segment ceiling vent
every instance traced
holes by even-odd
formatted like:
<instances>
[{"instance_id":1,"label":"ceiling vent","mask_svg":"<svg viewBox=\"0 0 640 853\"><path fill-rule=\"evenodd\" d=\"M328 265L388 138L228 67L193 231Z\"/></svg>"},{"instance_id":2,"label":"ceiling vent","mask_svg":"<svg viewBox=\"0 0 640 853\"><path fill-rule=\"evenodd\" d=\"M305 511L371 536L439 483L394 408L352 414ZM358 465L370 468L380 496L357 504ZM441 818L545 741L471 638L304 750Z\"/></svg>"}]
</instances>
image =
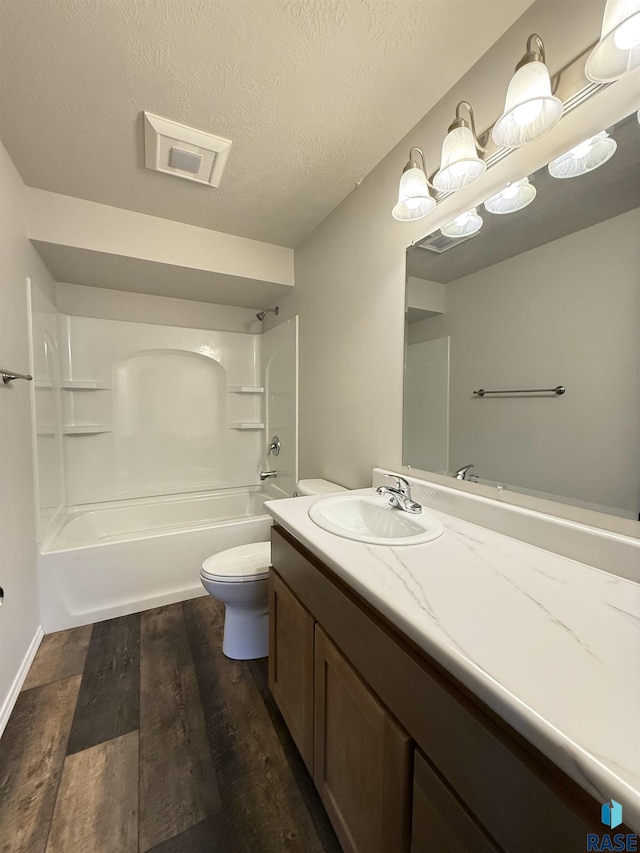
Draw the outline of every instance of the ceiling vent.
<instances>
[{"instance_id":1,"label":"ceiling vent","mask_svg":"<svg viewBox=\"0 0 640 853\"><path fill-rule=\"evenodd\" d=\"M202 184L219 187L232 143L230 140L200 131L144 111L145 166L150 169L162 172Z\"/></svg>"},{"instance_id":2,"label":"ceiling vent","mask_svg":"<svg viewBox=\"0 0 640 853\"><path fill-rule=\"evenodd\" d=\"M428 236L416 244L419 247L430 251L439 254L443 253L474 237L478 232L466 236L453 238L445 235L438 231Z\"/></svg>"}]
</instances>

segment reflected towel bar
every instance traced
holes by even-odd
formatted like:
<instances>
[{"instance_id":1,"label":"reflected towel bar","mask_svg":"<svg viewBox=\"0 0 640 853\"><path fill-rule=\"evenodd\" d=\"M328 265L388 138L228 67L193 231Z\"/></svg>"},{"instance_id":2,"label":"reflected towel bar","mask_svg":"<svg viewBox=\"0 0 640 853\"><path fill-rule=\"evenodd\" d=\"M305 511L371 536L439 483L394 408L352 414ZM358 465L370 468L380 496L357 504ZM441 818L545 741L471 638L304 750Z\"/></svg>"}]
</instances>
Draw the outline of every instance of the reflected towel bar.
<instances>
[{"instance_id":1,"label":"reflected towel bar","mask_svg":"<svg viewBox=\"0 0 640 853\"><path fill-rule=\"evenodd\" d=\"M566 391L566 387L562 385L559 385L553 388L529 389L517 389L495 390L490 390L480 389L473 392L473 395L479 397L483 397L490 394L527 394L550 393L557 395L563 395Z\"/></svg>"},{"instance_id":2,"label":"reflected towel bar","mask_svg":"<svg viewBox=\"0 0 640 853\"><path fill-rule=\"evenodd\" d=\"M0 368L0 374L2 377L3 384L8 384L16 379L21 379L30 381L34 378L31 375L18 373Z\"/></svg>"}]
</instances>

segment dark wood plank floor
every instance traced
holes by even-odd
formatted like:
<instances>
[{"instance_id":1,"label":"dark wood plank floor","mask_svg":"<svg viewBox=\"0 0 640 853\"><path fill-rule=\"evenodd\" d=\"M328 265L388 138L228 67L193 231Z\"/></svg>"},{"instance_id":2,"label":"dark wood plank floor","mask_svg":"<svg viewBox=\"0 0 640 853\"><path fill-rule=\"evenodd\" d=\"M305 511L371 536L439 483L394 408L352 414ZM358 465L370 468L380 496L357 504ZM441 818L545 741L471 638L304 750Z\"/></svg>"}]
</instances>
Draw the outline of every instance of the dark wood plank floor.
<instances>
[{"instance_id":1,"label":"dark wood plank floor","mask_svg":"<svg viewBox=\"0 0 640 853\"><path fill-rule=\"evenodd\" d=\"M223 605L207 597L52 635L44 639L0 744L0 853L245 853L340 853L340 848L310 778L267 688L267 661L235 662L222 656Z\"/></svg>"}]
</instances>

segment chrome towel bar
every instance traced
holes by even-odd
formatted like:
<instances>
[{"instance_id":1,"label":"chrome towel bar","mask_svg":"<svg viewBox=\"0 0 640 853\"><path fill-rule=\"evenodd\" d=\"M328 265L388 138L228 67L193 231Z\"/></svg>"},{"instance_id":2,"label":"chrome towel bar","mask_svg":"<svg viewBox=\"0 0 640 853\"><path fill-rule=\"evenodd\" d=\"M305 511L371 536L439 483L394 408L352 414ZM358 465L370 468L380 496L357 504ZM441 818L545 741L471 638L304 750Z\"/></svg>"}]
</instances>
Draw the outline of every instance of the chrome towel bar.
<instances>
[{"instance_id":1,"label":"chrome towel bar","mask_svg":"<svg viewBox=\"0 0 640 853\"><path fill-rule=\"evenodd\" d=\"M14 380L19 379L30 381L33 379L32 375L19 373L7 370L0 368L0 374L2 377L3 384L8 384Z\"/></svg>"},{"instance_id":2,"label":"chrome towel bar","mask_svg":"<svg viewBox=\"0 0 640 853\"><path fill-rule=\"evenodd\" d=\"M550 393L557 395L563 395L566 391L566 387L562 385L559 385L554 388L524 389L487 390L481 389L473 392L473 395L479 397L483 397L490 394L527 394Z\"/></svg>"}]
</instances>

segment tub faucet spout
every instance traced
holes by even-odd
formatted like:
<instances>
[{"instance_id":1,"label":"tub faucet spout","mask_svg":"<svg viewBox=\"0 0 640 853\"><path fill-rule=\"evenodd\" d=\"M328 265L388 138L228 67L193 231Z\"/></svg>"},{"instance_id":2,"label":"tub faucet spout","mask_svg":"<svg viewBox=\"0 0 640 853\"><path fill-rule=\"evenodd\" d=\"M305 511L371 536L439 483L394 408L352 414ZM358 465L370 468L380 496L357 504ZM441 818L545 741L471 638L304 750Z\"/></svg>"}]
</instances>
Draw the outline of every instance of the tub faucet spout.
<instances>
[{"instance_id":1,"label":"tub faucet spout","mask_svg":"<svg viewBox=\"0 0 640 853\"><path fill-rule=\"evenodd\" d=\"M264 481L271 478L276 478L277 476L277 471L260 471L259 476L261 481Z\"/></svg>"}]
</instances>

